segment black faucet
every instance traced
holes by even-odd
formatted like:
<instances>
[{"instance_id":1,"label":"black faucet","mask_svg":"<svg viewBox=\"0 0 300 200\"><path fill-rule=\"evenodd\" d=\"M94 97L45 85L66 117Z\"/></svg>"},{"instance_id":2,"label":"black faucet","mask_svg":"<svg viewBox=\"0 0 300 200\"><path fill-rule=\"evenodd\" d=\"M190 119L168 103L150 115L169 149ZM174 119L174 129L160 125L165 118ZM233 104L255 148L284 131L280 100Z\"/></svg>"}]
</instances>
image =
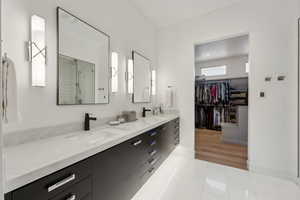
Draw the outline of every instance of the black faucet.
<instances>
[{"instance_id":1,"label":"black faucet","mask_svg":"<svg viewBox=\"0 0 300 200\"><path fill-rule=\"evenodd\" d=\"M152 109L147 109L144 107L143 106L142 117L146 117L146 112L150 112L151 110Z\"/></svg>"},{"instance_id":2,"label":"black faucet","mask_svg":"<svg viewBox=\"0 0 300 200\"><path fill-rule=\"evenodd\" d=\"M90 114L89 113L85 113L84 129L85 131L89 131L90 129L90 120L94 120L94 121L98 119L95 117L90 117Z\"/></svg>"}]
</instances>

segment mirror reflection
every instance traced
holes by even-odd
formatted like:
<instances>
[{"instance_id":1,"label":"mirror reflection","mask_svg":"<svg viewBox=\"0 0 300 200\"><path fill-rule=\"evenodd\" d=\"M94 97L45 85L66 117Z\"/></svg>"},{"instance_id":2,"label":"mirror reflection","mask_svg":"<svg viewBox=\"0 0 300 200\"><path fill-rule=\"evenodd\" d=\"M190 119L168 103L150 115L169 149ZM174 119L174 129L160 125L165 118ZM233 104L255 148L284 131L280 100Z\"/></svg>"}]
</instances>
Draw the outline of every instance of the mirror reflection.
<instances>
[{"instance_id":1,"label":"mirror reflection","mask_svg":"<svg viewBox=\"0 0 300 200\"><path fill-rule=\"evenodd\" d=\"M59 7L57 11L58 19L58 40L59 38L58 49L58 105L65 105L97 104L109 103L109 45L110 39L108 35L100 31L64 10Z\"/></svg>"},{"instance_id":2,"label":"mirror reflection","mask_svg":"<svg viewBox=\"0 0 300 200\"><path fill-rule=\"evenodd\" d=\"M135 51L133 51L133 74L134 78L133 89L133 102L136 103L147 103L151 101L151 64L149 59L145 57L141 54Z\"/></svg>"}]
</instances>

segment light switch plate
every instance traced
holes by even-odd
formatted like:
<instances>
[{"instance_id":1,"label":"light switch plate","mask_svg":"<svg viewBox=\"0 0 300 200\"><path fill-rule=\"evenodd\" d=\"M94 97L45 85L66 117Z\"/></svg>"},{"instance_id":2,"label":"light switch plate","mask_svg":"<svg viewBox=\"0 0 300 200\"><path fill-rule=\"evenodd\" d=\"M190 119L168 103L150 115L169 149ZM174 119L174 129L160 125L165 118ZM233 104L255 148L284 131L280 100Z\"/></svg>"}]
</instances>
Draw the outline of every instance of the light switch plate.
<instances>
[{"instance_id":1,"label":"light switch plate","mask_svg":"<svg viewBox=\"0 0 300 200\"><path fill-rule=\"evenodd\" d=\"M265 81L268 82L270 82L272 79L272 77L265 77Z\"/></svg>"},{"instance_id":2,"label":"light switch plate","mask_svg":"<svg viewBox=\"0 0 300 200\"><path fill-rule=\"evenodd\" d=\"M278 76L277 79L279 81L284 81L286 77L284 76Z\"/></svg>"}]
</instances>

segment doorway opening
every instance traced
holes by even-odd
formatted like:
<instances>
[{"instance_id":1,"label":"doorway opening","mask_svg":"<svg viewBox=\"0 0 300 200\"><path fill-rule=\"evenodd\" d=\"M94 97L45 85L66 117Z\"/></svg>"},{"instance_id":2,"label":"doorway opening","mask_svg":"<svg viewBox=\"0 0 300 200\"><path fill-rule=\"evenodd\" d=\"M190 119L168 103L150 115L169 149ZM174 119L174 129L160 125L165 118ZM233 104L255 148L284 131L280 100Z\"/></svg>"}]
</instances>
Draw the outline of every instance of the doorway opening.
<instances>
[{"instance_id":1,"label":"doorway opening","mask_svg":"<svg viewBox=\"0 0 300 200\"><path fill-rule=\"evenodd\" d=\"M247 170L248 152L248 84L248 78L250 69L249 60L249 35L244 35L236 37L197 45L195 45L195 157L198 159L238 168Z\"/></svg>"}]
</instances>

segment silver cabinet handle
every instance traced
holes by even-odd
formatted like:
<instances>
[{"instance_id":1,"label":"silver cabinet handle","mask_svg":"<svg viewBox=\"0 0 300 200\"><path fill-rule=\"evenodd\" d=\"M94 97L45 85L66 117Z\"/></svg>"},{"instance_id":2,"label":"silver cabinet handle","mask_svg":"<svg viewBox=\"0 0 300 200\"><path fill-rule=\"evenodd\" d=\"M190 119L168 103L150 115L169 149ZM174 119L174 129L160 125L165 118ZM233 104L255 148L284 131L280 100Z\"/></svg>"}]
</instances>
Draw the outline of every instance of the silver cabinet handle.
<instances>
[{"instance_id":1,"label":"silver cabinet handle","mask_svg":"<svg viewBox=\"0 0 300 200\"><path fill-rule=\"evenodd\" d=\"M64 179L49 187L48 188L48 192L50 192L57 189L58 188L74 180L75 180L76 177L75 174L72 174L72 175Z\"/></svg>"},{"instance_id":2,"label":"silver cabinet handle","mask_svg":"<svg viewBox=\"0 0 300 200\"><path fill-rule=\"evenodd\" d=\"M158 152L155 150L154 150L150 152L150 155L153 156Z\"/></svg>"},{"instance_id":3,"label":"silver cabinet handle","mask_svg":"<svg viewBox=\"0 0 300 200\"><path fill-rule=\"evenodd\" d=\"M142 142L142 140L140 140L138 141L133 143L134 146L137 146L141 144Z\"/></svg>"},{"instance_id":4,"label":"silver cabinet handle","mask_svg":"<svg viewBox=\"0 0 300 200\"><path fill-rule=\"evenodd\" d=\"M153 132L149 135L152 137L158 134L157 133L156 131L154 132Z\"/></svg>"},{"instance_id":5,"label":"silver cabinet handle","mask_svg":"<svg viewBox=\"0 0 300 200\"><path fill-rule=\"evenodd\" d=\"M67 200L76 200L76 195L72 195L72 196L66 199Z\"/></svg>"},{"instance_id":6,"label":"silver cabinet handle","mask_svg":"<svg viewBox=\"0 0 300 200\"><path fill-rule=\"evenodd\" d=\"M159 160L157 159L153 159L155 160L149 161L150 166L151 165L157 164L155 163Z\"/></svg>"},{"instance_id":7,"label":"silver cabinet handle","mask_svg":"<svg viewBox=\"0 0 300 200\"><path fill-rule=\"evenodd\" d=\"M147 171L150 173L152 173L153 172L155 168L153 167L152 167Z\"/></svg>"}]
</instances>

